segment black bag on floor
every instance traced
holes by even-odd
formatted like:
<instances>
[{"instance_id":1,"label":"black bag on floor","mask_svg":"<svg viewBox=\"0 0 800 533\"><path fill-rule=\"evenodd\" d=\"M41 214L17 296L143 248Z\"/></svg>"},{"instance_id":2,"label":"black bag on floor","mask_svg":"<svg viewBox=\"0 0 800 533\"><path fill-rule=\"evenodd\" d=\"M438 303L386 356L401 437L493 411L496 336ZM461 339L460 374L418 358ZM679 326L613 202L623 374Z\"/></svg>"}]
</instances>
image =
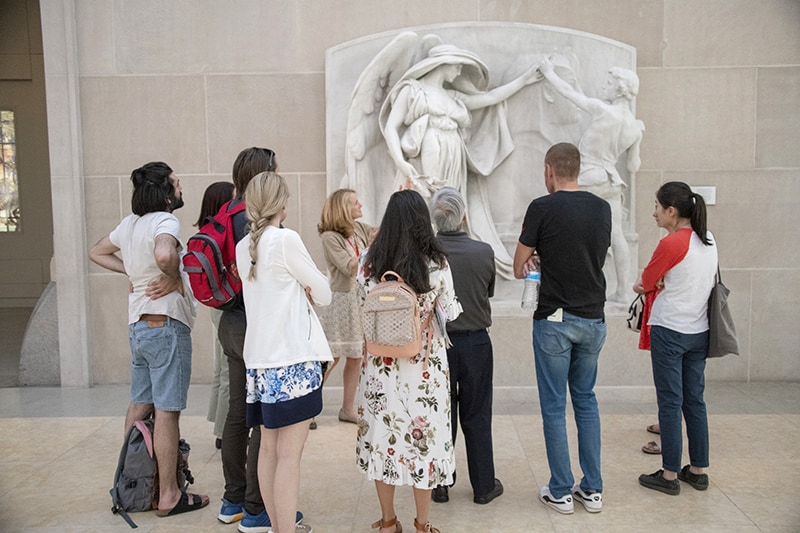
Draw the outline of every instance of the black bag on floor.
<instances>
[{"instance_id":1,"label":"black bag on floor","mask_svg":"<svg viewBox=\"0 0 800 533\"><path fill-rule=\"evenodd\" d=\"M121 515L132 528L138 527L127 514L130 512L139 512L157 509L159 498L159 484L157 463L154 451L153 437L154 419L149 419L135 422L128 432L121 450L114 478L114 484L110 492L112 499L112 513ZM180 439L177 449L177 485L183 492L194 480L188 466L189 445L184 439Z\"/></svg>"}]
</instances>

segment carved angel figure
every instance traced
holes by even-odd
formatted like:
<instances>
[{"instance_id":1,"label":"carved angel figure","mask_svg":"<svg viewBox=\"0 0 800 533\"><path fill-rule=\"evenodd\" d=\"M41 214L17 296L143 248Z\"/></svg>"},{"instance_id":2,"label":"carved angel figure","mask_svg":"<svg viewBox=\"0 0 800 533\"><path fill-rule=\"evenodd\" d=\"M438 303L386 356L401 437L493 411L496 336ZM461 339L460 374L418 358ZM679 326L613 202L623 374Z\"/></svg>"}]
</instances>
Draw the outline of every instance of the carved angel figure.
<instances>
[{"instance_id":1,"label":"carved angel figure","mask_svg":"<svg viewBox=\"0 0 800 533\"><path fill-rule=\"evenodd\" d=\"M506 118L505 101L524 87L542 79L536 64L516 79L489 91L489 70L475 53L444 43L436 35L428 35L419 40L414 32L403 32L382 50L360 76L353 93L348 119L345 184L363 196L365 218L379 220L388 196L409 177L412 187L426 197L445 185L457 188L467 201L467 223L473 236L493 246L498 264L498 273L510 277L511 258L497 234L483 185L468 179L471 174L489 176L514 149Z\"/></svg>"}]
</instances>

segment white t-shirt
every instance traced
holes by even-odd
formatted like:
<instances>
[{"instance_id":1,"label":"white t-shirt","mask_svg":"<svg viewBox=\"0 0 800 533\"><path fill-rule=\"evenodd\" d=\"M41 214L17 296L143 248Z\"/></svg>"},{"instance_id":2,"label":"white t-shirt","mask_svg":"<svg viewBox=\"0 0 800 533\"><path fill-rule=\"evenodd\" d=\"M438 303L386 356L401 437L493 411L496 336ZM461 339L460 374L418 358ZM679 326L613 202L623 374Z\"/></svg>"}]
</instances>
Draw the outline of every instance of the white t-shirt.
<instances>
[{"instance_id":1,"label":"white t-shirt","mask_svg":"<svg viewBox=\"0 0 800 533\"><path fill-rule=\"evenodd\" d=\"M181 273L184 284L184 295L182 296L176 291L155 300L144 295L148 283L162 274L156 262L154 254L156 236L162 234L172 235L178 242L180 252L184 249L180 239L180 228L178 219L170 213L159 211L140 216L133 214L126 217L109 235L111 242L119 248L127 275L133 287L133 291L129 295L129 324L137 322L142 314L161 314L166 315L185 324L191 328L194 322L196 305L186 276L181 267Z\"/></svg>"},{"instance_id":2,"label":"white t-shirt","mask_svg":"<svg viewBox=\"0 0 800 533\"><path fill-rule=\"evenodd\" d=\"M304 291L305 287L310 287L314 303L320 305L330 305L332 295L326 276L319 271L298 234L291 229L268 226L259 240L256 280L247 280L251 264L249 250L251 235L246 235L236 246L237 266L242 279L247 322L243 354L246 368L253 369L281 367L308 361L331 361L332 357L330 349L318 318Z\"/></svg>"},{"instance_id":3,"label":"white t-shirt","mask_svg":"<svg viewBox=\"0 0 800 533\"><path fill-rule=\"evenodd\" d=\"M713 235L708 231L707 236L712 245L705 245L691 228L684 228L661 239L643 275L643 282L646 290L651 280L663 278L665 287L658 293L653 304L648 325L653 326L661 326L681 333L690 334L701 333L708 330L707 304L714 281L718 263L717 251Z\"/></svg>"}]
</instances>

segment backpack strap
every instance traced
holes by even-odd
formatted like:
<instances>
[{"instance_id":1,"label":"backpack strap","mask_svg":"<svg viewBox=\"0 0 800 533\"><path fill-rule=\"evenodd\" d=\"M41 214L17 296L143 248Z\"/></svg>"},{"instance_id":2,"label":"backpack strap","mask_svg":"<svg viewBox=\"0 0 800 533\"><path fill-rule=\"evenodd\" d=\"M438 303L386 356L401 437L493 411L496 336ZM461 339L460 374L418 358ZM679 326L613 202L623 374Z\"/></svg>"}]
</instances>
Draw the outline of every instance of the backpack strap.
<instances>
[{"instance_id":1,"label":"backpack strap","mask_svg":"<svg viewBox=\"0 0 800 533\"><path fill-rule=\"evenodd\" d=\"M427 370L429 361L429 355L431 350L431 346L433 337L433 329L432 319L436 311L436 307L438 300L438 296L434 300L434 301L431 307L431 310L422 327L423 331L427 327L427 340L424 359L423 360L423 370Z\"/></svg>"},{"instance_id":2,"label":"backpack strap","mask_svg":"<svg viewBox=\"0 0 800 533\"><path fill-rule=\"evenodd\" d=\"M398 274L394 271L388 270L381 276L380 281L383 282L387 281L386 276L389 275L394 276L397 280L397 281L401 283L405 283L404 279Z\"/></svg>"}]
</instances>

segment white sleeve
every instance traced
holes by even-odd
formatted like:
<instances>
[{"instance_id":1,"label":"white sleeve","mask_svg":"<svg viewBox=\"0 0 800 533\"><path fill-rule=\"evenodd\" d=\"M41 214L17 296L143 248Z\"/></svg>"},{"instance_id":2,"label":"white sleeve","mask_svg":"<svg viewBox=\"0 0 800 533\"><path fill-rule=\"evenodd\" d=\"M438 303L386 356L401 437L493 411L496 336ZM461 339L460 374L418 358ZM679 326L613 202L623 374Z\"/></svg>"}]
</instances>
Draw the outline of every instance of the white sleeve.
<instances>
[{"instance_id":1,"label":"white sleeve","mask_svg":"<svg viewBox=\"0 0 800 533\"><path fill-rule=\"evenodd\" d=\"M284 253L287 270L304 287L310 287L312 299L316 305L330 305L332 295L327 278L316 266L298 234L292 230L284 229L288 233L283 241Z\"/></svg>"}]
</instances>

